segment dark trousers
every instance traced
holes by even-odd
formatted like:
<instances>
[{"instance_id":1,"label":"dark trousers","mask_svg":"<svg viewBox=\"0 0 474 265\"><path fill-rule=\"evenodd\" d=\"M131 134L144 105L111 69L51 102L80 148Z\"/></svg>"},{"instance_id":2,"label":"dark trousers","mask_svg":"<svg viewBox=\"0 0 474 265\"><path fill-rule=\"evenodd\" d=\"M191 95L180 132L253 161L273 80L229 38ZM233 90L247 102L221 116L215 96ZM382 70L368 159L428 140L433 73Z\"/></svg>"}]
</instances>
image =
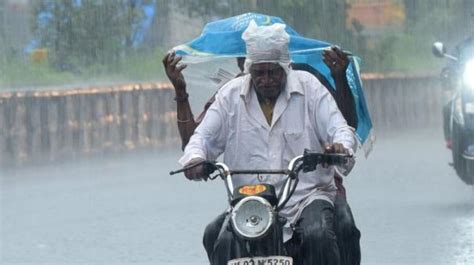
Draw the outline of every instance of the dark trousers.
<instances>
[{"instance_id":1,"label":"dark trousers","mask_svg":"<svg viewBox=\"0 0 474 265\"><path fill-rule=\"evenodd\" d=\"M359 265L361 261L360 238L361 234L357 227L356 227L352 212L346 200L345 196L341 196L340 194L336 194L336 199L334 203L335 211L335 231L340 254L341 261L341 265Z\"/></svg>"},{"instance_id":2,"label":"dark trousers","mask_svg":"<svg viewBox=\"0 0 474 265\"><path fill-rule=\"evenodd\" d=\"M337 241L334 230L334 207L326 201L322 200L315 200L304 209L298 221L298 225L294 236L288 243L288 250L295 259L295 264L340 264L340 256ZM207 226L204 234L203 243L208 255L211 264L224 264L230 255L229 251L236 242L233 234L222 225L226 220L226 212L220 215Z\"/></svg>"},{"instance_id":3,"label":"dark trousers","mask_svg":"<svg viewBox=\"0 0 474 265\"><path fill-rule=\"evenodd\" d=\"M334 207L328 202L324 200L316 200L306 206L297 222L293 237L287 244L290 255L294 258L295 264L302 265L340 265L340 256L336 236L334 230Z\"/></svg>"},{"instance_id":4,"label":"dark trousers","mask_svg":"<svg viewBox=\"0 0 474 265\"><path fill-rule=\"evenodd\" d=\"M214 251L214 246L216 242L220 232L223 227L223 225L228 213L224 212L216 217L211 223L209 223L205 229L203 239L203 244L205 249L208 256L208 258L212 265L212 258Z\"/></svg>"}]
</instances>

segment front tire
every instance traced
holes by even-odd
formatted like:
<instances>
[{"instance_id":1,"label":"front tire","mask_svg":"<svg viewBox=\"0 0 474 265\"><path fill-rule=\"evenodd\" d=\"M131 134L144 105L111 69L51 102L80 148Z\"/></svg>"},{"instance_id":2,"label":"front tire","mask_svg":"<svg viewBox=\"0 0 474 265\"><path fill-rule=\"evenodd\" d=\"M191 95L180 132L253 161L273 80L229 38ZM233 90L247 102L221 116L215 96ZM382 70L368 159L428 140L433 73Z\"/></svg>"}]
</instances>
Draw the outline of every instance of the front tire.
<instances>
[{"instance_id":1,"label":"front tire","mask_svg":"<svg viewBox=\"0 0 474 265\"><path fill-rule=\"evenodd\" d=\"M469 185L474 185L474 160L469 160L465 159L466 165L466 175L463 177L462 178L465 183Z\"/></svg>"},{"instance_id":2,"label":"front tire","mask_svg":"<svg viewBox=\"0 0 474 265\"><path fill-rule=\"evenodd\" d=\"M469 160L462 157L460 157L460 168L456 170L459 177L468 185L474 185L474 162L473 160Z\"/></svg>"},{"instance_id":3,"label":"front tire","mask_svg":"<svg viewBox=\"0 0 474 265\"><path fill-rule=\"evenodd\" d=\"M453 161L454 167L458 176L460 177L462 181L468 185L474 185L474 160L467 159L463 157L463 153L466 148L468 144L465 138L462 130L457 123L453 124L452 138L453 144L452 149Z\"/></svg>"}]
</instances>

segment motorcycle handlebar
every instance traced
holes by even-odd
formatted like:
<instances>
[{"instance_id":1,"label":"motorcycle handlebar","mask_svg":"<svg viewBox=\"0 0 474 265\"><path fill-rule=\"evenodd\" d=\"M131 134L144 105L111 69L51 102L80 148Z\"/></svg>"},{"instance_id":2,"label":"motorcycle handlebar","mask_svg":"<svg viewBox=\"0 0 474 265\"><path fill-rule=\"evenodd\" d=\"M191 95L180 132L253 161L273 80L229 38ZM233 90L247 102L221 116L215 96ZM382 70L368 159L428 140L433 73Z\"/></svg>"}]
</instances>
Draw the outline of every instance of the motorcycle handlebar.
<instances>
[{"instance_id":1,"label":"motorcycle handlebar","mask_svg":"<svg viewBox=\"0 0 474 265\"><path fill-rule=\"evenodd\" d=\"M288 175L293 178L297 177L297 173L302 170L306 172L314 171L318 165L322 164L330 166L335 165L342 165L346 163L348 159L352 157L352 156L344 154L337 154L319 153L305 150L303 155L296 157L290 161L288 169L272 170L231 170L223 163L212 161L203 160L195 164L184 167L178 170L172 171L168 174L172 175L184 172L189 169L191 169L201 165L205 165L205 172L210 175L220 168L222 171L218 173L223 179L225 175L250 174L280 174ZM302 168L300 165L302 160Z\"/></svg>"},{"instance_id":2,"label":"motorcycle handlebar","mask_svg":"<svg viewBox=\"0 0 474 265\"><path fill-rule=\"evenodd\" d=\"M175 171L171 171L169 175L173 175L201 165L205 166L205 171L209 177L209 179L214 179L220 176L225 181L228 195L230 201L232 200L234 188L231 176L237 174L275 174L286 175L288 176L278 198L278 209L282 209L288 201L295 190L298 182L298 175L300 171L307 172L316 170L317 164L330 165L341 165L346 163L351 156L344 154L332 154L312 152L308 150L305 150L303 155L295 157L290 161L288 169L274 170L231 170L223 163L212 161L202 161ZM218 169L218 174L211 176Z\"/></svg>"}]
</instances>

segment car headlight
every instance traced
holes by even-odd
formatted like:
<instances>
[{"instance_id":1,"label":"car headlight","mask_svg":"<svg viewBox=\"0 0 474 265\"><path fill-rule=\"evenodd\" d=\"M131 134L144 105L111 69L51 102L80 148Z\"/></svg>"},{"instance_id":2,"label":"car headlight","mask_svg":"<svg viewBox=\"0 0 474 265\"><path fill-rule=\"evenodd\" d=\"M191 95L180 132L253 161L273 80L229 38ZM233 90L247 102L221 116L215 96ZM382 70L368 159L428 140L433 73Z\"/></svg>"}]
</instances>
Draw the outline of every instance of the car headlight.
<instances>
[{"instance_id":1,"label":"car headlight","mask_svg":"<svg viewBox=\"0 0 474 265\"><path fill-rule=\"evenodd\" d=\"M265 235L273 223L274 217L274 212L271 204L265 198L254 196L250 196L244 198L237 203L234 208L231 215L231 222L234 229L238 234L248 239L257 239Z\"/></svg>"},{"instance_id":2,"label":"car headlight","mask_svg":"<svg viewBox=\"0 0 474 265\"><path fill-rule=\"evenodd\" d=\"M463 81L466 86L471 89L474 89L474 59L470 59L465 65L464 71L463 74Z\"/></svg>"}]
</instances>

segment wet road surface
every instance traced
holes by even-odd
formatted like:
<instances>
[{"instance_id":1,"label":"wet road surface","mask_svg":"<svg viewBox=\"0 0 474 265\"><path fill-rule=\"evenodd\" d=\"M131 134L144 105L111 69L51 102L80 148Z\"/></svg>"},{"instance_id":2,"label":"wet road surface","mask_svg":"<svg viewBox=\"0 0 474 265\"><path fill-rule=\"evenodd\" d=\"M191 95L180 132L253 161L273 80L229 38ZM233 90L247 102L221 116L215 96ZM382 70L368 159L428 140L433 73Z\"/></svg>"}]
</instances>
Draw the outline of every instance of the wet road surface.
<instances>
[{"instance_id":1,"label":"wet road surface","mask_svg":"<svg viewBox=\"0 0 474 265\"><path fill-rule=\"evenodd\" d=\"M181 176L169 176L167 172L178 167L176 162L180 154L177 147L175 151L163 151L154 153L128 155L116 158L94 159L44 167L0 171L1 182L0 189L0 264L180 264L206 264L206 256L201 244L201 237L205 225L226 207L223 184L219 181L212 183L196 183L187 181ZM345 181L349 201L362 234L362 254L363 264L474 264L474 189L462 183L448 164L451 160L450 153L444 147L440 129L401 133L391 136L380 136L373 152L366 161L359 152L358 165Z\"/></svg>"}]
</instances>

